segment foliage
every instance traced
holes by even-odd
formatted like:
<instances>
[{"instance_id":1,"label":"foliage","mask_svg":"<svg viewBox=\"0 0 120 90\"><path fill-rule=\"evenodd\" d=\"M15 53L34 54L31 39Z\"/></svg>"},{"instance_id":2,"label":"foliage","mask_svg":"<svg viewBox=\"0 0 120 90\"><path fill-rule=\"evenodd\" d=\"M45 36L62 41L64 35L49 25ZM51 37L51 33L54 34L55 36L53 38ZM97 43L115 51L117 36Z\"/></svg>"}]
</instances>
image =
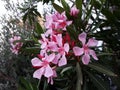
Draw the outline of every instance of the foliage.
<instances>
[{"instance_id":1,"label":"foliage","mask_svg":"<svg viewBox=\"0 0 120 90\"><path fill-rule=\"evenodd\" d=\"M88 36L87 40L88 39L92 37L96 38L98 40L102 41L101 45L97 46L98 47L93 48L96 52L99 60L97 61L91 59L91 61L88 65L84 65L81 61L78 60L78 58L70 58L75 56L66 57L69 59L68 64L56 68L57 73L57 77L55 78L54 79L54 84L52 85L47 82L47 78L43 77L38 81L32 78L33 69L31 67L31 60L39 54L40 46L42 45L38 42L42 37L40 35L46 31L46 28L42 28L42 27L35 18L40 15L36 10L36 5L35 7L32 3L32 7L31 5L26 8L21 8L24 14L23 19L25 23L28 15L28 23L26 24L34 25L34 28L32 28L32 33L27 35L30 38L25 39L25 36L20 42L24 43L20 50L18 55L17 58L20 57L15 64L17 74L19 78L19 90L93 90L93 88L96 90L119 90L120 88L120 71L119 73L120 64L119 59L120 61L120 37L119 26L120 22L119 21L120 17L119 12L120 4L119 6L120 1L118 0L89 0L86 2L83 0L76 0L72 2L71 2L73 7L75 4L79 12L76 18L70 15L71 6L69 6L65 0L60 0L62 7L58 5L54 2L54 0L51 1L51 3L57 12L62 13L64 10L67 17L68 21L72 21L72 24L67 26L66 29L69 34L71 39L76 41L79 47L82 43L78 43L78 35L83 32L86 32ZM43 0L43 3L47 3L50 1L49 0ZM22 76L26 78L22 78L19 76ZM117 89L112 89L115 88Z\"/></svg>"}]
</instances>

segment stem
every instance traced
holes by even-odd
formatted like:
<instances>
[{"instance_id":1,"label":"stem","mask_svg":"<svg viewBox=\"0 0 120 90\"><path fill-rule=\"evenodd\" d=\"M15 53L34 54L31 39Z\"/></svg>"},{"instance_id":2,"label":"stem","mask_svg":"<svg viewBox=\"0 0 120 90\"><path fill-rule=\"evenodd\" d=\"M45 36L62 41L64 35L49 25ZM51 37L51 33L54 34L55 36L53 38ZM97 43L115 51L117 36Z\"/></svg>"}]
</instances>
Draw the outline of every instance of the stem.
<instances>
[{"instance_id":1,"label":"stem","mask_svg":"<svg viewBox=\"0 0 120 90\"><path fill-rule=\"evenodd\" d=\"M37 90L39 90L39 87L41 80L40 78L37 85Z\"/></svg>"}]
</instances>

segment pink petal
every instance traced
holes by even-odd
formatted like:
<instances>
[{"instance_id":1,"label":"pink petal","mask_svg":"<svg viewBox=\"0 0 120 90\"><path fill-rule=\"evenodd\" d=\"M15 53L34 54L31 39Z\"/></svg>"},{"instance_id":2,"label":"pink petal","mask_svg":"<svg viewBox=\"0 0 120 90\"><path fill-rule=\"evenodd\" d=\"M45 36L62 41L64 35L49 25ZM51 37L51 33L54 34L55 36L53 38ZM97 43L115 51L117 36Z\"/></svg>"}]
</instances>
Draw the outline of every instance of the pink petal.
<instances>
[{"instance_id":1,"label":"pink petal","mask_svg":"<svg viewBox=\"0 0 120 90\"><path fill-rule=\"evenodd\" d=\"M41 63L40 59L35 57L35 58L32 59L31 62L34 67L36 67L39 66L37 67L42 66L42 61Z\"/></svg>"},{"instance_id":2,"label":"pink petal","mask_svg":"<svg viewBox=\"0 0 120 90\"><path fill-rule=\"evenodd\" d=\"M98 42L98 41L92 38L90 38L87 44L89 46L87 47L92 47L97 46Z\"/></svg>"},{"instance_id":3,"label":"pink petal","mask_svg":"<svg viewBox=\"0 0 120 90\"><path fill-rule=\"evenodd\" d=\"M47 81L49 83L52 85L53 85L53 78L51 77L49 77Z\"/></svg>"},{"instance_id":4,"label":"pink petal","mask_svg":"<svg viewBox=\"0 0 120 90\"><path fill-rule=\"evenodd\" d=\"M76 46L74 48L73 46L73 51L76 57L77 56L81 56L84 52L83 48L80 48Z\"/></svg>"},{"instance_id":5,"label":"pink petal","mask_svg":"<svg viewBox=\"0 0 120 90\"><path fill-rule=\"evenodd\" d=\"M59 54L55 55L55 57L53 61L51 61L53 62L51 63L58 64L58 60L59 60L61 56L62 55Z\"/></svg>"},{"instance_id":6,"label":"pink petal","mask_svg":"<svg viewBox=\"0 0 120 90\"><path fill-rule=\"evenodd\" d=\"M59 61L58 66L62 66L67 64L67 60L64 54L61 59Z\"/></svg>"},{"instance_id":7,"label":"pink petal","mask_svg":"<svg viewBox=\"0 0 120 90\"><path fill-rule=\"evenodd\" d=\"M47 43L45 42L44 41L41 45L41 49L43 49L47 47Z\"/></svg>"},{"instance_id":8,"label":"pink petal","mask_svg":"<svg viewBox=\"0 0 120 90\"><path fill-rule=\"evenodd\" d=\"M90 55L92 55L92 56L95 60L99 60L98 59L95 52L93 50L89 50Z\"/></svg>"},{"instance_id":9,"label":"pink petal","mask_svg":"<svg viewBox=\"0 0 120 90\"><path fill-rule=\"evenodd\" d=\"M53 32L52 29L50 29L45 32L45 36L48 37L50 34L51 36Z\"/></svg>"},{"instance_id":10,"label":"pink petal","mask_svg":"<svg viewBox=\"0 0 120 90\"><path fill-rule=\"evenodd\" d=\"M47 77L51 77L53 75L53 71L51 67L48 65L47 66L45 69L45 71L44 76Z\"/></svg>"},{"instance_id":11,"label":"pink petal","mask_svg":"<svg viewBox=\"0 0 120 90\"><path fill-rule=\"evenodd\" d=\"M87 54L86 54L82 56L82 60L83 64L88 65L88 64L90 61L90 56Z\"/></svg>"},{"instance_id":12,"label":"pink petal","mask_svg":"<svg viewBox=\"0 0 120 90\"><path fill-rule=\"evenodd\" d=\"M65 51L68 53L69 51L69 44L67 43L65 43L64 46Z\"/></svg>"},{"instance_id":13,"label":"pink petal","mask_svg":"<svg viewBox=\"0 0 120 90\"><path fill-rule=\"evenodd\" d=\"M76 7L77 6L73 6L70 11L70 15L73 16L77 17L76 16L78 15L79 11Z\"/></svg>"},{"instance_id":14,"label":"pink petal","mask_svg":"<svg viewBox=\"0 0 120 90\"><path fill-rule=\"evenodd\" d=\"M72 25L72 21L67 21L67 22L68 27L71 23Z\"/></svg>"},{"instance_id":15,"label":"pink petal","mask_svg":"<svg viewBox=\"0 0 120 90\"><path fill-rule=\"evenodd\" d=\"M80 34L79 33L78 39L83 43L81 44L85 45L86 39L87 34L84 32Z\"/></svg>"},{"instance_id":16,"label":"pink petal","mask_svg":"<svg viewBox=\"0 0 120 90\"><path fill-rule=\"evenodd\" d=\"M51 51L55 51L53 52L58 51L58 48L55 42L49 42L48 45L48 49Z\"/></svg>"},{"instance_id":17,"label":"pink petal","mask_svg":"<svg viewBox=\"0 0 120 90\"><path fill-rule=\"evenodd\" d=\"M50 54L49 57L48 55L46 59L48 62L52 62L54 60L55 56L54 52L53 54Z\"/></svg>"},{"instance_id":18,"label":"pink petal","mask_svg":"<svg viewBox=\"0 0 120 90\"><path fill-rule=\"evenodd\" d=\"M33 73L33 77L38 79L42 79L41 78L44 72L44 68L41 68L37 70Z\"/></svg>"},{"instance_id":19,"label":"pink petal","mask_svg":"<svg viewBox=\"0 0 120 90\"><path fill-rule=\"evenodd\" d=\"M58 34L56 37L57 42L59 46L62 46L62 34Z\"/></svg>"},{"instance_id":20,"label":"pink petal","mask_svg":"<svg viewBox=\"0 0 120 90\"><path fill-rule=\"evenodd\" d=\"M45 56L46 52L46 50L44 49L42 50L40 50L40 54L41 56Z\"/></svg>"}]
</instances>

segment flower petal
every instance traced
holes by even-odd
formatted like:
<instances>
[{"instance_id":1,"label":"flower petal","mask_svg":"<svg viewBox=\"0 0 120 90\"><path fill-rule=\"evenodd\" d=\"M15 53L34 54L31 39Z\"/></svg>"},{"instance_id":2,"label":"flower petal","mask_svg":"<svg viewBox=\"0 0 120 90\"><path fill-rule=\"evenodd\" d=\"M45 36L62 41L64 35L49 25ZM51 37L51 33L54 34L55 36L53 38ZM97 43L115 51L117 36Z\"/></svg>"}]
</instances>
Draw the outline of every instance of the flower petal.
<instances>
[{"instance_id":1,"label":"flower petal","mask_svg":"<svg viewBox=\"0 0 120 90\"><path fill-rule=\"evenodd\" d=\"M48 65L47 65L45 69L45 71L44 76L47 77L47 78L52 76L53 75L53 71L51 67Z\"/></svg>"},{"instance_id":2,"label":"flower petal","mask_svg":"<svg viewBox=\"0 0 120 90\"><path fill-rule=\"evenodd\" d=\"M83 54L84 52L83 48L80 48L76 46L74 48L73 46L73 51L75 55L75 56L79 56Z\"/></svg>"},{"instance_id":3,"label":"flower petal","mask_svg":"<svg viewBox=\"0 0 120 90\"><path fill-rule=\"evenodd\" d=\"M53 52L58 51L58 48L55 42L48 42L48 49L51 51L55 51Z\"/></svg>"},{"instance_id":4,"label":"flower petal","mask_svg":"<svg viewBox=\"0 0 120 90\"><path fill-rule=\"evenodd\" d=\"M65 51L68 53L69 51L69 44L67 43L65 43L64 46Z\"/></svg>"},{"instance_id":5,"label":"flower petal","mask_svg":"<svg viewBox=\"0 0 120 90\"><path fill-rule=\"evenodd\" d=\"M45 49L47 47L47 43L45 42L44 41L41 45L41 49Z\"/></svg>"},{"instance_id":6,"label":"flower petal","mask_svg":"<svg viewBox=\"0 0 120 90\"><path fill-rule=\"evenodd\" d=\"M89 46L87 47L92 47L97 46L98 42L98 41L92 38L91 37L88 41L87 45Z\"/></svg>"},{"instance_id":7,"label":"flower petal","mask_svg":"<svg viewBox=\"0 0 120 90\"><path fill-rule=\"evenodd\" d=\"M55 54L54 53L50 54L49 56L47 56L46 60L49 62L53 61L55 57Z\"/></svg>"},{"instance_id":8,"label":"flower petal","mask_svg":"<svg viewBox=\"0 0 120 90\"><path fill-rule=\"evenodd\" d=\"M87 54L86 54L82 56L82 60L83 64L88 65L88 64L90 60L90 56Z\"/></svg>"},{"instance_id":9,"label":"flower petal","mask_svg":"<svg viewBox=\"0 0 120 90\"><path fill-rule=\"evenodd\" d=\"M86 39L87 34L84 32L80 34L79 33L78 39L83 43L81 44L85 45Z\"/></svg>"},{"instance_id":10,"label":"flower petal","mask_svg":"<svg viewBox=\"0 0 120 90\"><path fill-rule=\"evenodd\" d=\"M42 63L39 58L36 57L32 59L31 62L34 67L38 67L42 66Z\"/></svg>"},{"instance_id":11,"label":"flower petal","mask_svg":"<svg viewBox=\"0 0 120 90\"><path fill-rule=\"evenodd\" d=\"M93 50L89 50L89 54L93 56L92 57L96 60L98 60L98 59L95 52Z\"/></svg>"},{"instance_id":12,"label":"flower petal","mask_svg":"<svg viewBox=\"0 0 120 90\"><path fill-rule=\"evenodd\" d=\"M61 48L62 45L62 34L58 34L56 37L57 43Z\"/></svg>"},{"instance_id":13,"label":"flower petal","mask_svg":"<svg viewBox=\"0 0 120 90\"><path fill-rule=\"evenodd\" d=\"M58 64L58 60L59 60L61 56L62 55L59 54L55 55L55 57L53 61L51 61L53 62L51 63Z\"/></svg>"},{"instance_id":14,"label":"flower petal","mask_svg":"<svg viewBox=\"0 0 120 90\"><path fill-rule=\"evenodd\" d=\"M44 68L41 68L37 70L33 73L33 77L38 79L42 79L41 78L44 72Z\"/></svg>"},{"instance_id":15,"label":"flower petal","mask_svg":"<svg viewBox=\"0 0 120 90\"><path fill-rule=\"evenodd\" d=\"M67 60L64 54L61 59L59 61L58 66L62 66L67 64Z\"/></svg>"}]
</instances>

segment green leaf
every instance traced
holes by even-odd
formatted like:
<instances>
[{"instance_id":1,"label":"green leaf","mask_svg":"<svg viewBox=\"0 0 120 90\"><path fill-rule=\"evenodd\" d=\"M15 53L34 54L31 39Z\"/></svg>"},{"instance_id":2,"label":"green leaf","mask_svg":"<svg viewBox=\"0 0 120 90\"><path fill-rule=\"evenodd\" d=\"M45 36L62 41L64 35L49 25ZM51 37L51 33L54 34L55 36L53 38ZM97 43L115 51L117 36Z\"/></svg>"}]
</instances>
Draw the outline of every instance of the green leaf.
<instances>
[{"instance_id":1,"label":"green leaf","mask_svg":"<svg viewBox=\"0 0 120 90\"><path fill-rule=\"evenodd\" d=\"M78 39L78 33L75 32L77 31L75 31L73 26L69 26L68 28L67 26L67 30L71 37L71 38Z\"/></svg>"},{"instance_id":2,"label":"green leaf","mask_svg":"<svg viewBox=\"0 0 120 90\"><path fill-rule=\"evenodd\" d=\"M25 13L23 17L23 22L25 23L27 19L28 15L28 13Z\"/></svg>"},{"instance_id":3,"label":"green leaf","mask_svg":"<svg viewBox=\"0 0 120 90\"><path fill-rule=\"evenodd\" d=\"M66 12L70 12L70 8L69 5L64 1L66 0L61 0L61 2Z\"/></svg>"},{"instance_id":4,"label":"green leaf","mask_svg":"<svg viewBox=\"0 0 120 90\"><path fill-rule=\"evenodd\" d=\"M104 82L105 81L100 78L96 77L91 73L87 71L85 71L89 76L91 80L98 89L99 90L110 90L109 87L110 86L106 86L108 85Z\"/></svg>"},{"instance_id":5,"label":"green leaf","mask_svg":"<svg viewBox=\"0 0 120 90\"><path fill-rule=\"evenodd\" d=\"M110 76L117 76L117 75L104 66L103 66L99 64L93 63L91 63L88 65L87 66L97 71L107 75Z\"/></svg>"},{"instance_id":6,"label":"green leaf","mask_svg":"<svg viewBox=\"0 0 120 90\"><path fill-rule=\"evenodd\" d=\"M26 90L33 90L33 88L30 82L29 82L25 79L21 77L20 79L21 87L23 86L25 89Z\"/></svg>"},{"instance_id":7,"label":"green leaf","mask_svg":"<svg viewBox=\"0 0 120 90\"><path fill-rule=\"evenodd\" d=\"M43 90L47 90L48 86L48 83L46 79L44 82L44 85Z\"/></svg>"},{"instance_id":8,"label":"green leaf","mask_svg":"<svg viewBox=\"0 0 120 90\"><path fill-rule=\"evenodd\" d=\"M80 15L79 14L80 18L82 14L82 0L77 0L75 1L76 7L79 9Z\"/></svg>"},{"instance_id":9,"label":"green leaf","mask_svg":"<svg viewBox=\"0 0 120 90\"><path fill-rule=\"evenodd\" d=\"M55 3L52 3L53 7L60 13L64 12L64 9L60 6Z\"/></svg>"},{"instance_id":10,"label":"green leaf","mask_svg":"<svg viewBox=\"0 0 120 90\"><path fill-rule=\"evenodd\" d=\"M40 24L38 23L36 23L36 29L35 30L37 34L42 35L40 34L44 33L44 31Z\"/></svg>"},{"instance_id":11,"label":"green leaf","mask_svg":"<svg viewBox=\"0 0 120 90\"><path fill-rule=\"evenodd\" d=\"M93 0L91 0L88 2L86 15L85 19L87 22L90 18L92 14L93 6ZM89 9L89 7L90 7L90 8Z\"/></svg>"},{"instance_id":12,"label":"green leaf","mask_svg":"<svg viewBox=\"0 0 120 90\"><path fill-rule=\"evenodd\" d=\"M73 66L70 66L68 67L63 68L62 72L61 70L61 74L62 74L67 71L73 68L71 67Z\"/></svg>"},{"instance_id":13,"label":"green leaf","mask_svg":"<svg viewBox=\"0 0 120 90\"><path fill-rule=\"evenodd\" d=\"M76 65L76 69L77 77L76 90L81 90L81 85L83 84L83 80L81 68L79 63L77 61Z\"/></svg>"}]
</instances>

